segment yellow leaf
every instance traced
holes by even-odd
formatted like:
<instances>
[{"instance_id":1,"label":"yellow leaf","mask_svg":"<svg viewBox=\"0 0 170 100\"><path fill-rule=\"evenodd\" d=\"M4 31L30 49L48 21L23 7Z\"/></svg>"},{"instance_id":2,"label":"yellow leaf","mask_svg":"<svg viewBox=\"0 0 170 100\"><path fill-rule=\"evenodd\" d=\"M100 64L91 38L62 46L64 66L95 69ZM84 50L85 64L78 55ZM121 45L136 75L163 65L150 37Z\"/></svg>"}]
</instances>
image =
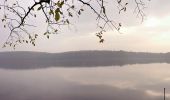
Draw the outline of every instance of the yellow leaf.
<instances>
[{"instance_id":1,"label":"yellow leaf","mask_svg":"<svg viewBox=\"0 0 170 100\"><path fill-rule=\"evenodd\" d=\"M56 9L55 12L55 19L57 22L60 18L59 9Z\"/></svg>"}]
</instances>

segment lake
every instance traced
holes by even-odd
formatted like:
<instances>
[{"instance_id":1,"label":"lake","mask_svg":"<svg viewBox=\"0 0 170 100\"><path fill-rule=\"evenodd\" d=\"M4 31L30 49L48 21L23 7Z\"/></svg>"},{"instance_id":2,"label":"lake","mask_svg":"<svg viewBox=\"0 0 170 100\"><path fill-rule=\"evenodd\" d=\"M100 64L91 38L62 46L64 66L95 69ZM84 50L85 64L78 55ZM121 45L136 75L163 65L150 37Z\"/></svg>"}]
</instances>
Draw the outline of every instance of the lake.
<instances>
[{"instance_id":1,"label":"lake","mask_svg":"<svg viewBox=\"0 0 170 100\"><path fill-rule=\"evenodd\" d=\"M121 66L110 66L86 67L60 67L50 66L46 68L34 69L10 69L8 66L8 69L0 68L0 100L163 100L163 89L166 88L166 99L170 99L170 64L163 63L159 64L158 63L154 64L137 64Z\"/></svg>"}]
</instances>

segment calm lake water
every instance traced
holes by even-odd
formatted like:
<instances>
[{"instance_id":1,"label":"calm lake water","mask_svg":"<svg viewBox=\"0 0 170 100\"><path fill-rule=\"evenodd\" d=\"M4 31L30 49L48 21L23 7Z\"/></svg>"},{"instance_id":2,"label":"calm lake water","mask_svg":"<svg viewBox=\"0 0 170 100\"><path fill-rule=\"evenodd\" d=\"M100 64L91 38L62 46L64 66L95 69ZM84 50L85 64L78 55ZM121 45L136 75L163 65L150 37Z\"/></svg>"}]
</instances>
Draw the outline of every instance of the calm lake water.
<instances>
[{"instance_id":1,"label":"calm lake water","mask_svg":"<svg viewBox=\"0 0 170 100\"><path fill-rule=\"evenodd\" d=\"M73 68L57 67L53 67L38 69L19 70L11 69L6 69L0 68L0 100L163 100L163 88L166 88L166 99L170 99L170 64L135 64L137 65L116 66L102 67L104 66L98 67L85 67L81 68L77 67Z\"/></svg>"}]
</instances>

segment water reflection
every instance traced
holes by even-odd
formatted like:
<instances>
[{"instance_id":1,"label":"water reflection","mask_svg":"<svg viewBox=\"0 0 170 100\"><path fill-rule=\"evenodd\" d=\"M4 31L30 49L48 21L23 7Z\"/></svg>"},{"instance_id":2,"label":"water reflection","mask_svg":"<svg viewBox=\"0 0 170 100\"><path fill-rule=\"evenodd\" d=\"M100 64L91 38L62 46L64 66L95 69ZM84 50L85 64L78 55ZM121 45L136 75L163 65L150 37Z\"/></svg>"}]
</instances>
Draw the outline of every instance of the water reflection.
<instances>
[{"instance_id":1,"label":"water reflection","mask_svg":"<svg viewBox=\"0 0 170 100\"><path fill-rule=\"evenodd\" d=\"M144 64L140 65L136 64L137 65L128 65L124 67L111 67L113 66L108 67L76 68L56 68L54 67L46 69L26 70L10 70L0 69L0 100L159 100L163 99L163 88L166 87L167 89L167 99L169 95L168 87L170 87L170 81L169 64Z\"/></svg>"}]
</instances>

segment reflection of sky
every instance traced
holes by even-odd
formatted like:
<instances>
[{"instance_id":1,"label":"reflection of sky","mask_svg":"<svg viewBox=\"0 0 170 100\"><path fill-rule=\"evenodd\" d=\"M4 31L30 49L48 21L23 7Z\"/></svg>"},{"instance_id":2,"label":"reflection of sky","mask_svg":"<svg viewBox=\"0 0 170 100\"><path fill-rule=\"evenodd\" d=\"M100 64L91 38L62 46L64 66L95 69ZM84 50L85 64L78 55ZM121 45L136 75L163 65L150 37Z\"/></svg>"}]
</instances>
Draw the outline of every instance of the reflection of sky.
<instances>
[{"instance_id":1,"label":"reflection of sky","mask_svg":"<svg viewBox=\"0 0 170 100\"><path fill-rule=\"evenodd\" d=\"M8 70L0 69L0 99L5 100L62 100L103 100L138 100L140 97L140 100L158 100L163 99L163 90L164 86L167 89L166 94L169 98L170 94L168 87L170 87L170 81L169 64L144 64L140 65L129 65L122 67L107 67L85 68L54 68L31 70Z\"/></svg>"}]
</instances>

